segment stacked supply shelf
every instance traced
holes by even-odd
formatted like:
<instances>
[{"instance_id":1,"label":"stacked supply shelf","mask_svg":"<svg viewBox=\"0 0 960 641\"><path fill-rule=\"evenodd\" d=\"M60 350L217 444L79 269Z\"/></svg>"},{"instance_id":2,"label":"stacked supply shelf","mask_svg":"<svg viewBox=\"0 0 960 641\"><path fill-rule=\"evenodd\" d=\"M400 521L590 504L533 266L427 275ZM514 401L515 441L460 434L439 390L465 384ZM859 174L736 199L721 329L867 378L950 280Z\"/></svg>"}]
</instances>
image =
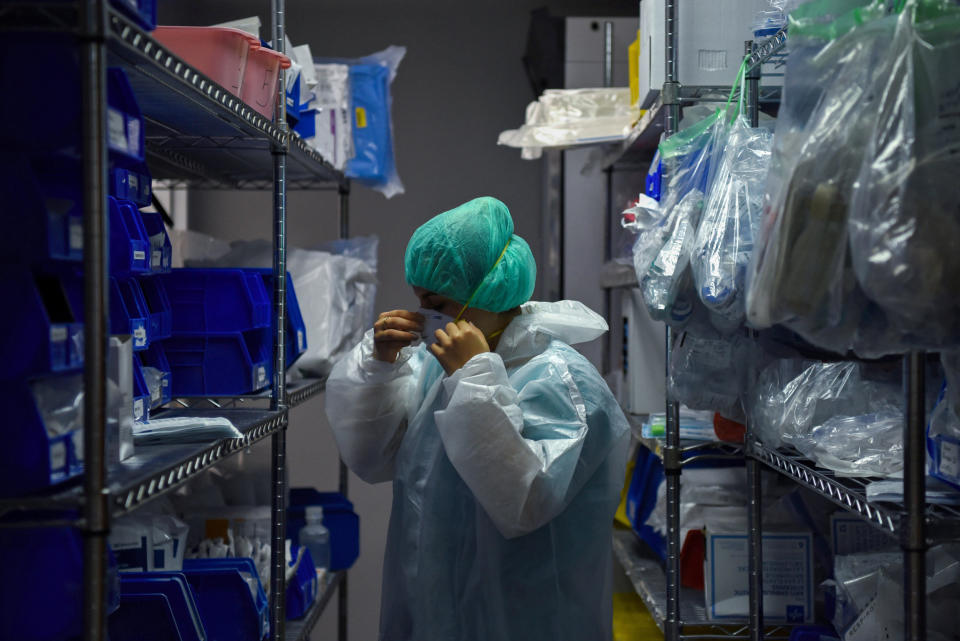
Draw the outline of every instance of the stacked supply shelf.
<instances>
[{"instance_id":1,"label":"stacked supply shelf","mask_svg":"<svg viewBox=\"0 0 960 641\"><path fill-rule=\"evenodd\" d=\"M748 327L769 328L758 333L754 328L735 334L733 339L760 349L775 347L772 353L787 354L789 358L804 359L815 367L826 367L831 363L844 366L841 371L853 371L849 368L876 368L871 384L889 387L889 376L880 371L902 359L903 370L902 383L899 387L899 398L891 400L891 395L879 396L863 409L849 408L849 413L863 415L845 418L868 419L879 425L879 417L868 412L881 412L877 405L882 398L900 408L898 425L902 424L902 433L897 435L897 444L885 449L872 442L874 432L867 436L859 436L857 447L867 449L889 463L886 469L895 471L903 467L902 481L896 476L881 476L885 471L869 473L863 470L878 469L876 462L855 470L857 461L829 458L831 450L811 450L808 443L805 455L789 444L771 445L771 428L775 439L781 427L788 436L794 419L800 425L798 416L786 415L783 426L766 427L744 406L748 419L745 443L740 450L725 443L693 443L681 441L681 423L678 396L670 399L667 406L665 440L640 439L641 445L648 448L661 458L666 478L666 513L667 551L665 571L654 553L639 543L633 533L619 531L614 533L614 549L617 557L663 630L667 639L694 638L726 638L732 635L753 640L780 637L791 632L790 628L769 628L770 613L764 614L765 593L763 584L768 567L763 560L766 540L761 522L761 514L764 496L761 490L761 469L769 468L805 491L810 497L828 500L841 509L833 515L840 522L848 515L855 517L851 522L864 525L856 530L858 539L845 553L838 547L837 532L831 530L831 562L834 555L844 555L899 545L901 554L893 556L891 563L902 563L902 576L898 568L892 580L902 592L902 614L879 610L871 613L869 607L852 612L859 617L851 623L847 619L841 625L835 617L836 633L830 628L817 630L810 627L794 628L794 635L812 634L811 638L819 638L820 632L828 636L863 633L868 636L881 634L878 622L876 630L871 631L870 620L902 621L903 638L915 641L927 638L928 611L928 590L942 589L942 567L936 566L925 572L925 565L933 547L939 543L954 542L960 538L960 502L955 490L930 480L936 477L949 482L952 477L946 478L936 465L941 459L950 467L953 459L937 450L938 443L927 443L926 412L932 398L929 393L930 376L924 372L934 366L921 350L928 345L953 347L942 335L927 337L912 324L913 334L905 332L900 337L904 344L888 343L870 344L869 349L878 350L878 355L895 354L885 360L863 361L856 358L852 351L844 353L822 344L815 348L791 331L780 331L792 326L788 321L781 327L776 319L771 323L752 325ZM703 596L681 587L680 548L680 485L681 473L692 458L701 458L738 457L745 462L749 487L746 538L749 549L744 561L748 577L749 615L741 628L721 628L711 621L712 629L700 627L704 619L690 601L702 602ZM751 44L743 68L745 81L741 98L747 106L746 113L750 127L758 127L759 106L766 95L760 85L759 67L776 56L780 57L787 39L786 28L757 34L758 41ZM676 30L677 0L666 0L666 36L667 64L666 83L661 94L662 102L654 104L651 110L665 119L664 130L668 136L677 132L680 106L683 93L676 77L678 42L684 43L684 51L689 51L694 45L680 37ZM632 155L651 154L645 147L641 129L620 149L608 149L595 155L594 161L605 166ZM605 267L601 284L607 288L640 286L638 276L612 261ZM936 33L941 39L934 38L928 49L941 46L941 56L956 46L955 40L946 40L947 28L922 33ZM884 14L898 11L905 3L874 3L870 9L879 20ZM914 115L886 109L883 116L891 122L883 122L884 127L897 127L897 119L912 119ZM679 346L667 329L668 379L675 374L677 364L671 360L671 350ZM944 600L952 597L937 592L942 600L936 604L940 626L952 617L944 608ZM922 31L915 23L922 19L912 16L905 20L902 16L897 27ZM929 447L935 465L931 471L931 477L927 477L927 451ZM872 606L890 609L893 605L889 594L879 607L880 598ZM846 407L837 405L832 416L842 419L836 412L843 414ZM946 186L930 184L930 188L938 193ZM945 256L925 255L928 259L944 261ZM827 149L820 160L826 163L832 150ZM742 372L731 367L730 377L741 376ZM708 306L716 301L706 300L704 292L697 292ZM952 90L948 86L934 87L947 94ZM832 210L831 215L839 215L844 207L831 201L838 208L836 214ZM640 121L641 128L649 128L652 123ZM736 367L738 356L726 361ZM938 14L934 13L921 20L934 20ZM778 217L771 215L762 222L769 223ZM833 114L826 119L835 122L839 116ZM947 403L942 391L938 403ZM938 248L924 247L930 255ZM843 389L834 384L829 393ZM944 5L944 15L949 14L950 8ZM890 630L888 634L896 634L900 630ZM671 178L665 173L664 184ZM919 240L911 248L916 250ZM887 26L892 23L888 15ZM857 278L864 277L857 271ZM813 398L802 402L817 401ZM912 95L906 99L909 105ZM830 572L836 569L826 566ZM704 338L708 342L716 339Z\"/></svg>"},{"instance_id":2,"label":"stacked supply shelf","mask_svg":"<svg viewBox=\"0 0 960 641\"><path fill-rule=\"evenodd\" d=\"M16 497L0 499L0 531L55 531L71 538L84 563L70 566L66 597L84 608L65 609L66 625L57 638L80 636L92 641L105 639L108 604L120 596L108 593L106 535L112 521L185 484L232 455L270 437L273 465L270 603L264 619L271 640L307 638L334 592L340 592L340 635L345 639L346 571L330 572L322 585L302 592L301 619L286 626L284 549L286 512L285 432L291 408L322 392L323 381L307 379L287 387L284 372L299 352L297 313L288 313L286 269L285 197L287 188L334 189L340 193L340 232L346 235L350 182L287 127L283 113L270 120L270 97L244 97L257 103L252 107L175 55L150 35L155 18L154 2L114 3L93 0L84 4L0 2L0 28L13 33L29 48L58 32L67 34L60 40L84 55L68 54L74 62L50 67L67 78L61 86L68 108L76 109L76 118L50 118L78 135L70 171L45 167L37 180L28 165L19 187L39 184L50 196L48 175L77 176L70 199L75 205L52 216L33 203L18 211L32 237L48 239L45 251L59 260L83 261L83 268L24 283L44 285L37 313L52 327L44 335L54 339L53 364L77 377L86 355L83 404L86 429L71 438L71 446L88 454L73 476L84 481L21 489ZM170 245L160 215L138 211L150 203L150 179L188 187L274 190L274 270L255 275L267 303L266 323L259 323L263 371L255 392L234 397L229 405L201 397L180 401L162 390L176 381L166 350L174 333L171 298L159 272L170 271ZM161 418L228 418L241 436L204 442L140 445L121 462L103 459L112 414L103 366L110 330L140 340L132 357L134 380L140 371L147 401ZM108 104L108 86L87 80L105 77L112 88L121 73L131 89ZM283 1L276 2L275 49L283 52ZM18 599L4 599L5 619L28 616L33 607L17 612ZM143 600L130 583L130 599L160 617L155 601ZM19 242L9 254L31 263L37 254ZM58 143L71 138L50 130L45 139ZM93 88L81 111L81 87ZM71 527L85 533L83 546ZM283 74L279 73L277 92L282 96ZM345 473L341 470L341 493L346 493Z\"/></svg>"}]
</instances>

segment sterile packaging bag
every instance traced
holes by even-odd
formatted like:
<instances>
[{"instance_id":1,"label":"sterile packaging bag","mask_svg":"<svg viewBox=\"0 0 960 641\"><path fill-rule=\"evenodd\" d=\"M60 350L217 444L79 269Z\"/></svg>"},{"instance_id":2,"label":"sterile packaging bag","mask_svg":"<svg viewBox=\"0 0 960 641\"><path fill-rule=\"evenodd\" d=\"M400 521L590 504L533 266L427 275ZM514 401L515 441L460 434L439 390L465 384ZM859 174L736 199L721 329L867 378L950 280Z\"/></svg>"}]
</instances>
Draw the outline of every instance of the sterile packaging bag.
<instances>
[{"instance_id":1,"label":"sterile packaging bag","mask_svg":"<svg viewBox=\"0 0 960 641\"><path fill-rule=\"evenodd\" d=\"M743 117L738 117L731 127L720 164L712 183L695 239L691 257L692 273L700 298L707 307L734 326L742 324L745 316L745 283L747 266L753 251L755 234L760 220L766 176L769 165L773 138L768 129L752 128Z\"/></svg>"},{"instance_id":2,"label":"sterile packaging bag","mask_svg":"<svg viewBox=\"0 0 960 641\"><path fill-rule=\"evenodd\" d=\"M524 125L517 129L502 131L498 138L498 144L523 149L525 159L538 159L543 148L561 149L586 144L596 144L600 142L614 142L625 139L639 116L637 106L631 102L629 87L616 88L548 89L536 101L529 104L526 110Z\"/></svg>"},{"instance_id":3,"label":"sterile packaging bag","mask_svg":"<svg viewBox=\"0 0 960 641\"><path fill-rule=\"evenodd\" d=\"M646 230L640 232L633 250L635 271L651 317L657 320L669 320L675 299L687 283L690 254L702 211L705 193L708 189L712 171L716 165L726 129L725 110L718 109L709 117L665 140L660 146L660 153L670 181L661 200L660 219Z\"/></svg>"},{"instance_id":4,"label":"sterile packaging bag","mask_svg":"<svg viewBox=\"0 0 960 641\"><path fill-rule=\"evenodd\" d=\"M384 50L365 57L354 59L317 59L317 64L340 64L349 66L350 111L353 153L349 156L345 166L346 175L390 198L405 191L396 168L392 116L392 84L396 77L399 66L406 53L406 47L392 46ZM322 81L318 76L318 85Z\"/></svg>"},{"instance_id":5,"label":"sterile packaging bag","mask_svg":"<svg viewBox=\"0 0 960 641\"><path fill-rule=\"evenodd\" d=\"M878 97L871 89L875 79L883 75L895 19L876 17L866 11L867 19L848 32L827 41L821 49L801 47L811 39L801 37L800 51L813 58L788 62L784 101L785 120L778 122L770 171L767 180L763 217L747 277L747 319L753 327L762 328L785 322L812 343L842 352L855 343L862 310L849 308L858 287L849 267L847 248L847 221L852 191L863 156L864 144L877 119Z\"/></svg>"},{"instance_id":6,"label":"sterile packaging bag","mask_svg":"<svg viewBox=\"0 0 960 641\"><path fill-rule=\"evenodd\" d=\"M741 395L746 386L747 366L757 348L753 341L738 335L727 338L715 333L709 337L685 331L679 335L671 353L671 365L668 378L668 389L671 397L693 409L714 411L732 419L742 419L743 413L740 401Z\"/></svg>"},{"instance_id":7,"label":"sterile packaging bag","mask_svg":"<svg viewBox=\"0 0 960 641\"><path fill-rule=\"evenodd\" d=\"M128 336L111 336L109 341L107 366L108 388L108 406L110 410L107 420L106 454L108 469L112 469L121 461L128 459L134 454L133 419L133 360L132 339Z\"/></svg>"},{"instance_id":8,"label":"sterile packaging bag","mask_svg":"<svg viewBox=\"0 0 960 641\"><path fill-rule=\"evenodd\" d=\"M756 434L767 445L777 447L784 443L800 446L809 442L814 428L831 420L875 414L903 414L903 395L901 391L899 369L878 365L874 367L851 362L833 362L825 363L795 359L778 359L766 366L760 374L750 394L748 412ZM850 442L848 446L856 449L858 444Z\"/></svg>"},{"instance_id":9,"label":"sterile packaging bag","mask_svg":"<svg viewBox=\"0 0 960 641\"><path fill-rule=\"evenodd\" d=\"M342 64L317 64L312 67L316 81L314 89L314 106L319 112L319 120L315 135L311 143L323 157L330 161L333 166L339 170L343 170L348 160L353 157L352 118L350 107L350 77L349 66Z\"/></svg>"},{"instance_id":10,"label":"sterile packaging bag","mask_svg":"<svg viewBox=\"0 0 960 641\"><path fill-rule=\"evenodd\" d=\"M880 84L879 119L866 144L866 154L853 195L849 222L851 258L860 283L867 295L884 309L894 326L911 335L914 345L931 348L957 344L960 334L960 193L955 183L960 172L960 43L960 6L923 0L909 2L901 14L892 46L893 63Z\"/></svg>"}]
</instances>

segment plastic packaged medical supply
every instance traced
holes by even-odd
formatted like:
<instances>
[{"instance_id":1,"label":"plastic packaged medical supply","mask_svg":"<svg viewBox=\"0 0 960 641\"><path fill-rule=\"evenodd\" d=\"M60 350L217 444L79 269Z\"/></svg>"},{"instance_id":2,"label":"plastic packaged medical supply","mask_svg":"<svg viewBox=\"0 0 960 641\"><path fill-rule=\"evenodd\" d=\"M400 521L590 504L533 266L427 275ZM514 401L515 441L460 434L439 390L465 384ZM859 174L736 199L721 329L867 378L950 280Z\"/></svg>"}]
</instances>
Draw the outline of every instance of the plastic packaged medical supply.
<instances>
[{"instance_id":1,"label":"plastic packaged medical supply","mask_svg":"<svg viewBox=\"0 0 960 641\"><path fill-rule=\"evenodd\" d=\"M316 80L312 106L316 111L315 133L311 143L335 168L342 170L353 155L352 123L349 66L341 64L319 64L312 66Z\"/></svg>"},{"instance_id":2,"label":"plastic packaged medical supply","mask_svg":"<svg viewBox=\"0 0 960 641\"><path fill-rule=\"evenodd\" d=\"M527 107L524 125L517 129L503 131L498 138L498 144L512 147L523 148L526 160L539 158L543 148L563 148L602 142L613 142L624 139L639 116L636 105L631 103L629 88L585 88L581 89L549 89Z\"/></svg>"},{"instance_id":3,"label":"plastic packaged medical supply","mask_svg":"<svg viewBox=\"0 0 960 641\"><path fill-rule=\"evenodd\" d=\"M858 341L855 334L863 310L849 307L855 296L856 284L847 262L847 221L852 191L863 155L864 143L876 120L879 97L870 90L874 79L883 75L894 24L892 17L867 20L849 32L827 42L822 48L811 47L806 53L816 52L812 59L788 63L784 102L786 121L779 122L767 186L763 218L747 278L747 319L755 327L762 328L785 322L813 343L842 352ZM816 39L801 37L801 44Z\"/></svg>"},{"instance_id":4,"label":"plastic packaged medical supply","mask_svg":"<svg viewBox=\"0 0 960 641\"><path fill-rule=\"evenodd\" d=\"M866 144L866 152L858 180L859 188L853 192L849 222L851 259L857 276L866 294L884 309L894 326L913 337L911 341L925 348L956 344L960 336L960 230L960 191L954 183L960 171L960 65L960 6L920 1L909 3L900 16L892 49L894 53L891 69L879 82L879 119Z\"/></svg>"},{"instance_id":5,"label":"plastic packaged medical supply","mask_svg":"<svg viewBox=\"0 0 960 641\"><path fill-rule=\"evenodd\" d=\"M317 64L345 64L349 66L351 123L353 154L346 163L345 174L358 182L382 193L388 198L403 193L404 189L396 168L392 119L392 98L391 87L400 64L406 53L406 47L392 46L384 50L362 58L348 60L340 59L320 59Z\"/></svg>"},{"instance_id":6,"label":"plastic packaged medical supply","mask_svg":"<svg viewBox=\"0 0 960 641\"><path fill-rule=\"evenodd\" d=\"M634 249L634 267L651 317L656 320L668 320L673 305L688 278L689 257L711 175L711 169L715 168L726 126L724 110L718 109L710 116L664 141L660 146L661 158L668 176L668 184L661 200L660 219L648 229L639 233Z\"/></svg>"},{"instance_id":7,"label":"plastic packaged medical supply","mask_svg":"<svg viewBox=\"0 0 960 641\"><path fill-rule=\"evenodd\" d=\"M766 176L769 166L773 137L767 129L751 128L744 118L738 117L732 126L698 226L691 257L691 265L694 281L701 299L708 308L726 319L730 325L741 325L745 315L745 283L747 267L753 251L755 234L760 220Z\"/></svg>"},{"instance_id":8,"label":"plastic packaged medical supply","mask_svg":"<svg viewBox=\"0 0 960 641\"><path fill-rule=\"evenodd\" d=\"M740 402L741 393L745 386L746 367L755 349L755 343L743 337L737 336L725 338L715 333L707 337L684 331L678 338L671 353L671 365L668 378L668 387L671 397L693 409L717 412L729 418L742 419L743 413Z\"/></svg>"},{"instance_id":9,"label":"plastic packaged medical supply","mask_svg":"<svg viewBox=\"0 0 960 641\"><path fill-rule=\"evenodd\" d=\"M887 369L880 366L875 367L849 362L824 363L789 359L780 359L771 363L762 370L749 396L748 413L758 437L766 444L775 447L785 443L794 445L811 443L811 435L815 427L847 417L859 417L871 414L903 416L903 401L897 368ZM845 445L843 439L833 435L835 447L833 451L836 457ZM843 433L842 425L833 424L823 430L828 433L833 427ZM853 448L859 447L857 443L845 443Z\"/></svg>"}]
</instances>

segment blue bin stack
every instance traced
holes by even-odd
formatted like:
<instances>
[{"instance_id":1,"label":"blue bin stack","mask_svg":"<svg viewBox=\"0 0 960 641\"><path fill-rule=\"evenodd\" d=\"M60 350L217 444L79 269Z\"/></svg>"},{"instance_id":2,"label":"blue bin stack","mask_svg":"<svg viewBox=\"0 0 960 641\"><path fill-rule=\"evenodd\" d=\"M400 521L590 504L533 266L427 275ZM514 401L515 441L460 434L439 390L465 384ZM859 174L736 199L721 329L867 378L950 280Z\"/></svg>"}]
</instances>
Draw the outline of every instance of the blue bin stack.
<instances>
[{"instance_id":1,"label":"blue bin stack","mask_svg":"<svg viewBox=\"0 0 960 641\"><path fill-rule=\"evenodd\" d=\"M176 269L158 278L169 299L172 315L172 337L165 342L166 357L171 368L173 397L208 396L236 396L258 391L269 386L273 376L272 303L273 273L265 269L185 269ZM296 298L291 276L287 273L287 366L291 365L306 349L306 329Z\"/></svg>"}]
</instances>

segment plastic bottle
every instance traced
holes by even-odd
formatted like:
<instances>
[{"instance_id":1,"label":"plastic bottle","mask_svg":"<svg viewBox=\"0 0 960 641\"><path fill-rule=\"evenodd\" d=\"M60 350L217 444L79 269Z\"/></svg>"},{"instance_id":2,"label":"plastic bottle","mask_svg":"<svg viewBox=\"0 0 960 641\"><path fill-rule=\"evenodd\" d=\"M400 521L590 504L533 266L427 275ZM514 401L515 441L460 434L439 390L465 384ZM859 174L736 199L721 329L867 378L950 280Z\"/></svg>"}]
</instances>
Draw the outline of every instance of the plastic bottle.
<instances>
[{"instance_id":1,"label":"plastic bottle","mask_svg":"<svg viewBox=\"0 0 960 641\"><path fill-rule=\"evenodd\" d=\"M317 569L329 569L331 554L329 530L323 524L323 508L319 506L310 506L305 509L306 524L299 532L299 544L306 547L310 552L315 565Z\"/></svg>"}]
</instances>

